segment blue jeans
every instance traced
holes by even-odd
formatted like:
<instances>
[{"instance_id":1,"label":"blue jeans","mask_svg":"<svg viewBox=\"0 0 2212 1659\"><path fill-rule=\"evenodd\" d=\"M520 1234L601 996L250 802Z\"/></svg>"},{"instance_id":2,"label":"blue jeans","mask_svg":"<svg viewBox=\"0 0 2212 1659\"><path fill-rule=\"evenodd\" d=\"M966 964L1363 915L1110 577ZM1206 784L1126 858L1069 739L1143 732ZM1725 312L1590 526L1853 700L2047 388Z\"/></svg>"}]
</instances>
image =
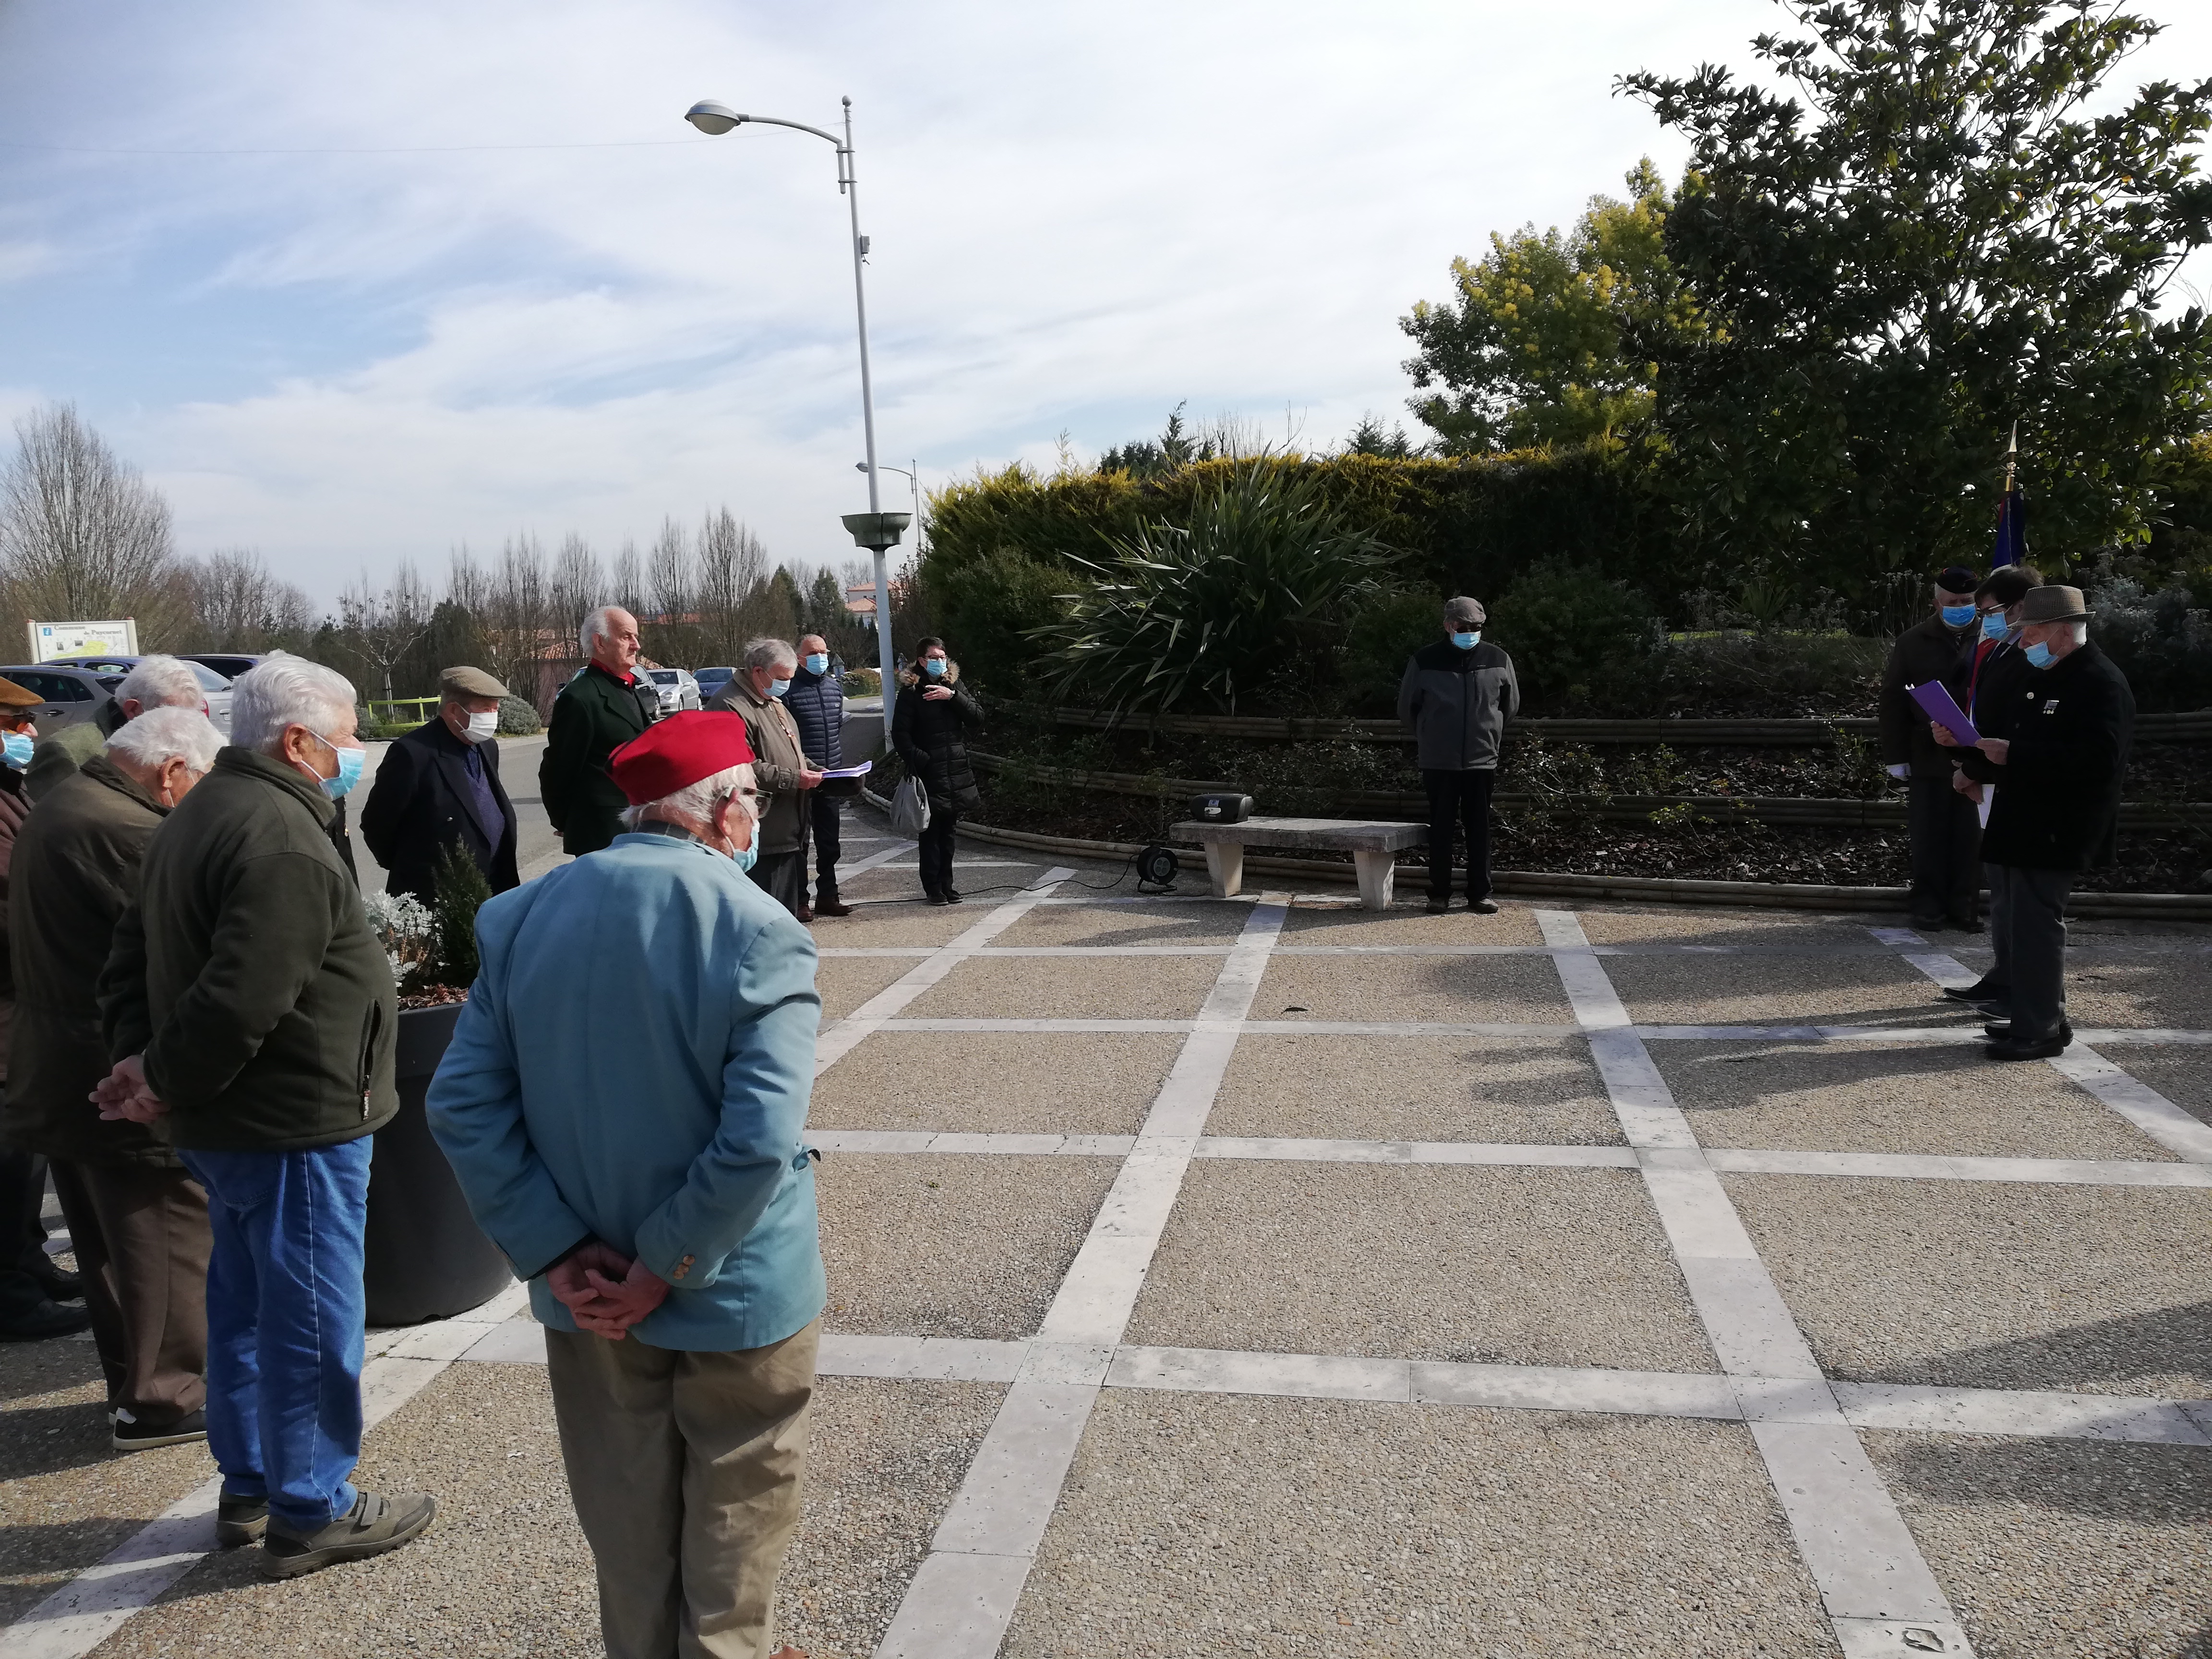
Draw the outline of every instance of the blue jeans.
<instances>
[{"instance_id":1,"label":"blue jeans","mask_svg":"<svg viewBox=\"0 0 2212 1659\"><path fill-rule=\"evenodd\" d=\"M358 1460L362 1424L359 1381L364 1352L363 1242L373 1137L292 1152L183 1151L182 1161L207 1190L213 1245L208 1275L207 1418L210 1445L228 1496L267 1498L272 1520L295 1534L314 1532L351 1510L357 1495L349 1479Z\"/></svg>"}]
</instances>

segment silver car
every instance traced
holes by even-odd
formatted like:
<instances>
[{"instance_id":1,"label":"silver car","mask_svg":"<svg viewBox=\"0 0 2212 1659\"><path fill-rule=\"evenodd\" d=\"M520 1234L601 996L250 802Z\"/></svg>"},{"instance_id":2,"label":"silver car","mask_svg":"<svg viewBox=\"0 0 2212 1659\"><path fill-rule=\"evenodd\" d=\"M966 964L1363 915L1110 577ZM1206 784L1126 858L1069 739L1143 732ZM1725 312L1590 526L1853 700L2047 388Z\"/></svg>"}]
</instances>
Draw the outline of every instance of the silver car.
<instances>
[{"instance_id":1,"label":"silver car","mask_svg":"<svg viewBox=\"0 0 2212 1659\"><path fill-rule=\"evenodd\" d=\"M228 738L230 729L233 695L229 680L204 663L184 659L198 681L204 696L207 714L218 731ZM53 659L42 666L51 670L79 669L118 682L143 659L137 656L88 654Z\"/></svg>"},{"instance_id":2,"label":"silver car","mask_svg":"<svg viewBox=\"0 0 2212 1659\"><path fill-rule=\"evenodd\" d=\"M108 702L125 676L119 672L104 672L51 664L0 667L0 675L44 700L33 716L40 737L48 737L73 726L90 722Z\"/></svg>"},{"instance_id":3,"label":"silver car","mask_svg":"<svg viewBox=\"0 0 2212 1659\"><path fill-rule=\"evenodd\" d=\"M680 711L701 709L704 702L700 684L690 672L678 668L653 668L644 671L653 684L659 701L660 714L663 717Z\"/></svg>"}]
</instances>

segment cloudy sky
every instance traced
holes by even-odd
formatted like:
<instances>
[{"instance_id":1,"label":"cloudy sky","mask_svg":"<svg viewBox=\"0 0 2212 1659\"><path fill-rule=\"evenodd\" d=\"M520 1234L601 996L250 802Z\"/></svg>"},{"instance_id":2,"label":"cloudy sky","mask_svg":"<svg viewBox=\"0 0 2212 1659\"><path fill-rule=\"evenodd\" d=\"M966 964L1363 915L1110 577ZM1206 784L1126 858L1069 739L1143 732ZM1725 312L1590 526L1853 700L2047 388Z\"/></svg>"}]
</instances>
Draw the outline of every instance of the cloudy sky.
<instances>
[{"instance_id":1,"label":"cloudy sky","mask_svg":"<svg viewBox=\"0 0 2212 1659\"><path fill-rule=\"evenodd\" d=\"M1050 465L1061 434L1079 454L1153 431L1179 400L1200 419L1231 411L1309 447L1334 442L1367 410L1395 417L1407 392L1397 319L1496 228L1565 222L1645 153L1675 173L1682 147L1611 86L1618 72L1748 61L1747 39L1784 21L1769 0L1555 0L1549 4L1124 0L1112 8L1019 1L478 0L0 0L0 417L69 398L170 495L185 552L251 546L320 600L405 556L440 575L453 546L580 530L603 550L726 502L784 559L848 557L836 515L866 507L847 222L829 144L769 127L706 139L679 118L700 97L827 127L854 100L882 459L919 461L927 486L1018 458ZM2179 77L2212 70L2212 9L2148 0L2173 30L2127 73Z\"/></svg>"}]
</instances>

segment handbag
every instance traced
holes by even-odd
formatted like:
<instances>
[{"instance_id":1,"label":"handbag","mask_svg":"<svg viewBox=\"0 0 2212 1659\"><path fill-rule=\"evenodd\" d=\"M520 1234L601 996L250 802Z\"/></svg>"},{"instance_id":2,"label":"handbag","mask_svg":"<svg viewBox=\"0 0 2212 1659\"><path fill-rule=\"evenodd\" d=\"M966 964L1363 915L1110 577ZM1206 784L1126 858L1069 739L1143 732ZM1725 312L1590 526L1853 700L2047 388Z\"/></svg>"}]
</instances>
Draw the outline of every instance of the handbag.
<instances>
[{"instance_id":1,"label":"handbag","mask_svg":"<svg viewBox=\"0 0 2212 1659\"><path fill-rule=\"evenodd\" d=\"M919 777L909 775L898 785L891 800L889 814L891 829L901 836L916 838L929 827L931 818L930 805L925 787Z\"/></svg>"}]
</instances>

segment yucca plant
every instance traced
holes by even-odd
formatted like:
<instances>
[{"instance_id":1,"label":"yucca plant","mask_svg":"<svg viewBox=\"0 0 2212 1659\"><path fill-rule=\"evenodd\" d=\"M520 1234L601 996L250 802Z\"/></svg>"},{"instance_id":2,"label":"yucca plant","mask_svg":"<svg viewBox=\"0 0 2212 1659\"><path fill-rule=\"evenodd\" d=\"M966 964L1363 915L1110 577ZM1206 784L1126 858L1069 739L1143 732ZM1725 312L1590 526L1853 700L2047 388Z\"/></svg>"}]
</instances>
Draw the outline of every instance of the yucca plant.
<instances>
[{"instance_id":1,"label":"yucca plant","mask_svg":"<svg viewBox=\"0 0 2212 1659\"><path fill-rule=\"evenodd\" d=\"M1249 464L1194 500L1187 524L1146 521L1102 562L1073 560L1095 579L1084 591L1066 596L1062 618L1028 632L1046 648L1036 672L1052 695L1101 707L1158 713L1200 701L1233 711L1238 696L1297 666L1321 632L1333 627L1401 554L1348 522L1326 501L1318 479L1302 475L1294 463L1265 459Z\"/></svg>"}]
</instances>

